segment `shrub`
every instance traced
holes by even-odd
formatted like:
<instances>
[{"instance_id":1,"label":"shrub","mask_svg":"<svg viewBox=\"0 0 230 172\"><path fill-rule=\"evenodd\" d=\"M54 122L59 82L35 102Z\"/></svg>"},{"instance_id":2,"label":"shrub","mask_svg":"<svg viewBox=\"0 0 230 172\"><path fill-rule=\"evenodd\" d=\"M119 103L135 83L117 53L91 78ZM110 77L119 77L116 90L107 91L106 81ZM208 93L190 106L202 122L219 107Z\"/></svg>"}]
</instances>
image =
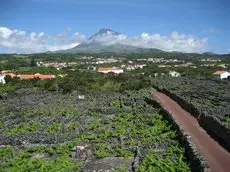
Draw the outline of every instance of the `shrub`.
<instances>
[{"instance_id":1,"label":"shrub","mask_svg":"<svg viewBox=\"0 0 230 172\"><path fill-rule=\"evenodd\" d=\"M95 144L93 147L93 153L96 157L101 158L107 157L109 153L109 146L106 144Z\"/></svg>"}]
</instances>

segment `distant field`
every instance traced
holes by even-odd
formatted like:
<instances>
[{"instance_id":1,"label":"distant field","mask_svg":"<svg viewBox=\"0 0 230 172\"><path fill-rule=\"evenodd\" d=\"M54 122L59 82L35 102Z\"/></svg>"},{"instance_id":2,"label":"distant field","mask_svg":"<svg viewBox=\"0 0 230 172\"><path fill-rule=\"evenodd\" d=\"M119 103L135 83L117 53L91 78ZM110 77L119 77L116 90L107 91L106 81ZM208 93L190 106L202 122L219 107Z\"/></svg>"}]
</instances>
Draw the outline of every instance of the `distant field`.
<instances>
[{"instance_id":1,"label":"distant field","mask_svg":"<svg viewBox=\"0 0 230 172\"><path fill-rule=\"evenodd\" d=\"M27 58L29 56L27 55L16 54L12 55L12 56L20 58Z\"/></svg>"}]
</instances>

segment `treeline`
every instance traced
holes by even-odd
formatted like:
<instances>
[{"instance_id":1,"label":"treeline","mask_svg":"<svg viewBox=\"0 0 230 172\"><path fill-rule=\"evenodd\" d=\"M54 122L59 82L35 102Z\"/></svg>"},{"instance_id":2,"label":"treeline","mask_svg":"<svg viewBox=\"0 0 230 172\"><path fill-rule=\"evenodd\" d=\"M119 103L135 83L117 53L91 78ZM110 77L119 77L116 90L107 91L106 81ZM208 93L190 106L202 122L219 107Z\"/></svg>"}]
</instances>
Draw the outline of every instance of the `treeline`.
<instances>
[{"instance_id":1,"label":"treeline","mask_svg":"<svg viewBox=\"0 0 230 172\"><path fill-rule=\"evenodd\" d=\"M55 91L61 91L64 93L69 93L75 90L87 91L88 90L104 90L122 92L126 90L138 90L142 88L150 87L150 80L146 77L139 75L124 74L120 75L115 75L111 73L105 75L97 72L93 72L80 70L75 71L69 71L68 75L64 78L58 77L51 79L45 80L41 80L37 78L28 80L21 80L18 78L12 78L8 75L5 79L7 84L3 85L0 85L0 92L11 92L16 89L23 88L35 87L42 90Z\"/></svg>"}]
</instances>

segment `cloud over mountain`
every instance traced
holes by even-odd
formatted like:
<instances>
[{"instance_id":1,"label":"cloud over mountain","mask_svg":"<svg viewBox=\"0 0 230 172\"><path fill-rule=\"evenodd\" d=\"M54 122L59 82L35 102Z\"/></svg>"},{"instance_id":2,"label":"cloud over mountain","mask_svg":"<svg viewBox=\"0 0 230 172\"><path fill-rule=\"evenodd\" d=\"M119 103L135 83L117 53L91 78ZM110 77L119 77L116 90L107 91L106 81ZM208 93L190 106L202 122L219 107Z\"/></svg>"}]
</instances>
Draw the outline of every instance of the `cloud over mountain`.
<instances>
[{"instance_id":1,"label":"cloud over mountain","mask_svg":"<svg viewBox=\"0 0 230 172\"><path fill-rule=\"evenodd\" d=\"M128 45L145 48L155 48L160 49L166 51L194 52L203 52L207 51L208 47L208 39L206 38L199 39L192 35L180 34L177 32L172 32L169 36L165 36L158 34L153 34L143 33L139 36L131 37L117 32L114 34L111 30L101 34L97 34L89 39L87 40L85 36L77 32L70 35L69 30L55 35L50 35L43 32L37 33L34 32L30 33L26 33L25 31L16 30L12 30L8 28L4 27L0 27L0 50L7 50L8 52L27 53L31 53L40 52L61 50L68 49L72 48L76 46L80 43L85 41L87 42L91 41L95 41L105 45L112 45L117 43L121 44Z\"/></svg>"},{"instance_id":2,"label":"cloud over mountain","mask_svg":"<svg viewBox=\"0 0 230 172\"><path fill-rule=\"evenodd\" d=\"M197 39L192 35L179 34L178 32L172 32L171 35L167 36L163 36L159 34L155 34L151 35L147 33L143 33L139 36L135 37L129 37L125 35L121 34L117 35L114 35L109 32L106 34L99 35L94 39L97 41L103 43L107 45L111 45L115 43L119 43L121 44L135 46L145 48L155 48L160 49L166 51L170 51L191 52L202 52L206 51L207 47L208 40L207 38Z\"/></svg>"}]
</instances>

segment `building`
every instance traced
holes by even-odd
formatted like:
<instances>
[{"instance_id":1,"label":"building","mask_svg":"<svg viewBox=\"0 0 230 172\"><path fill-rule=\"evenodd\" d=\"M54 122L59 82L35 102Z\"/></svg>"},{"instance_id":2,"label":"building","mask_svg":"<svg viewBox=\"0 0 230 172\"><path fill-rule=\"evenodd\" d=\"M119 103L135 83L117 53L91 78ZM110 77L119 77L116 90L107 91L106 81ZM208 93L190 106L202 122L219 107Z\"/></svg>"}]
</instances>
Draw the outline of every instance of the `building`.
<instances>
[{"instance_id":1,"label":"building","mask_svg":"<svg viewBox=\"0 0 230 172\"><path fill-rule=\"evenodd\" d=\"M26 80L35 78L35 76L30 74L20 74L16 76L22 80Z\"/></svg>"},{"instance_id":2,"label":"building","mask_svg":"<svg viewBox=\"0 0 230 172\"><path fill-rule=\"evenodd\" d=\"M55 75L45 74L41 74L37 73L37 74L32 75L34 74L20 74L16 76L18 77L22 80L26 80L31 79L38 78L42 80L45 79L51 79L55 78Z\"/></svg>"},{"instance_id":3,"label":"building","mask_svg":"<svg viewBox=\"0 0 230 172\"><path fill-rule=\"evenodd\" d=\"M2 70L0 73L2 74L6 73L10 73L12 71L10 70Z\"/></svg>"},{"instance_id":4,"label":"building","mask_svg":"<svg viewBox=\"0 0 230 172\"><path fill-rule=\"evenodd\" d=\"M6 76L10 76L12 78L16 77L17 75L13 73L5 73L2 75Z\"/></svg>"},{"instance_id":5,"label":"building","mask_svg":"<svg viewBox=\"0 0 230 172\"><path fill-rule=\"evenodd\" d=\"M81 100L85 99L85 96L83 95L78 95L78 99L82 99Z\"/></svg>"},{"instance_id":6,"label":"building","mask_svg":"<svg viewBox=\"0 0 230 172\"><path fill-rule=\"evenodd\" d=\"M175 71L170 71L169 74L170 76L175 77L180 77L181 76L180 73L179 73Z\"/></svg>"},{"instance_id":7,"label":"building","mask_svg":"<svg viewBox=\"0 0 230 172\"><path fill-rule=\"evenodd\" d=\"M228 69L227 64L221 64L217 66L220 67L221 67L226 69L227 67Z\"/></svg>"},{"instance_id":8,"label":"building","mask_svg":"<svg viewBox=\"0 0 230 172\"><path fill-rule=\"evenodd\" d=\"M34 75L34 78L38 78L42 80L45 79L51 79L55 78L55 75L47 74L40 74L38 73Z\"/></svg>"},{"instance_id":9,"label":"building","mask_svg":"<svg viewBox=\"0 0 230 172\"><path fill-rule=\"evenodd\" d=\"M47 79L51 79L56 78L56 76L51 74L38 74L40 73L34 74L21 74L17 75L13 73L3 73L5 74L0 74L0 83L6 84L5 79L6 76L10 76L12 78L17 77L21 80L27 80L37 78L42 80ZM57 76L62 77L68 76L66 74L62 75L61 74Z\"/></svg>"},{"instance_id":10,"label":"building","mask_svg":"<svg viewBox=\"0 0 230 172\"><path fill-rule=\"evenodd\" d=\"M6 84L5 77L5 75L0 75L0 84Z\"/></svg>"},{"instance_id":11,"label":"building","mask_svg":"<svg viewBox=\"0 0 230 172\"><path fill-rule=\"evenodd\" d=\"M114 67L110 68L98 68L98 72L105 73L105 74L111 72L117 74L123 73L123 69L117 67Z\"/></svg>"},{"instance_id":12,"label":"building","mask_svg":"<svg viewBox=\"0 0 230 172\"><path fill-rule=\"evenodd\" d=\"M213 73L213 76L217 79L222 79L220 80L224 79L227 79L230 75L230 73L226 71L215 71L217 72Z\"/></svg>"},{"instance_id":13,"label":"building","mask_svg":"<svg viewBox=\"0 0 230 172\"><path fill-rule=\"evenodd\" d=\"M126 70L131 71L131 70L135 70L135 66L133 65L134 66L130 65L126 67Z\"/></svg>"},{"instance_id":14,"label":"building","mask_svg":"<svg viewBox=\"0 0 230 172\"><path fill-rule=\"evenodd\" d=\"M63 78L67 76L67 74L58 74L58 78L59 77Z\"/></svg>"},{"instance_id":15,"label":"building","mask_svg":"<svg viewBox=\"0 0 230 172\"><path fill-rule=\"evenodd\" d=\"M96 67L94 66L89 66L87 69L89 70L96 71Z\"/></svg>"},{"instance_id":16,"label":"building","mask_svg":"<svg viewBox=\"0 0 230 172\"><path fill-rule=\"evenodd\" d=\"M39 75L38 78L42 80L45 79L54 79L55 77L55 75L50 75L46 74L48 75Z\"/></svg>"}]
</instances>

